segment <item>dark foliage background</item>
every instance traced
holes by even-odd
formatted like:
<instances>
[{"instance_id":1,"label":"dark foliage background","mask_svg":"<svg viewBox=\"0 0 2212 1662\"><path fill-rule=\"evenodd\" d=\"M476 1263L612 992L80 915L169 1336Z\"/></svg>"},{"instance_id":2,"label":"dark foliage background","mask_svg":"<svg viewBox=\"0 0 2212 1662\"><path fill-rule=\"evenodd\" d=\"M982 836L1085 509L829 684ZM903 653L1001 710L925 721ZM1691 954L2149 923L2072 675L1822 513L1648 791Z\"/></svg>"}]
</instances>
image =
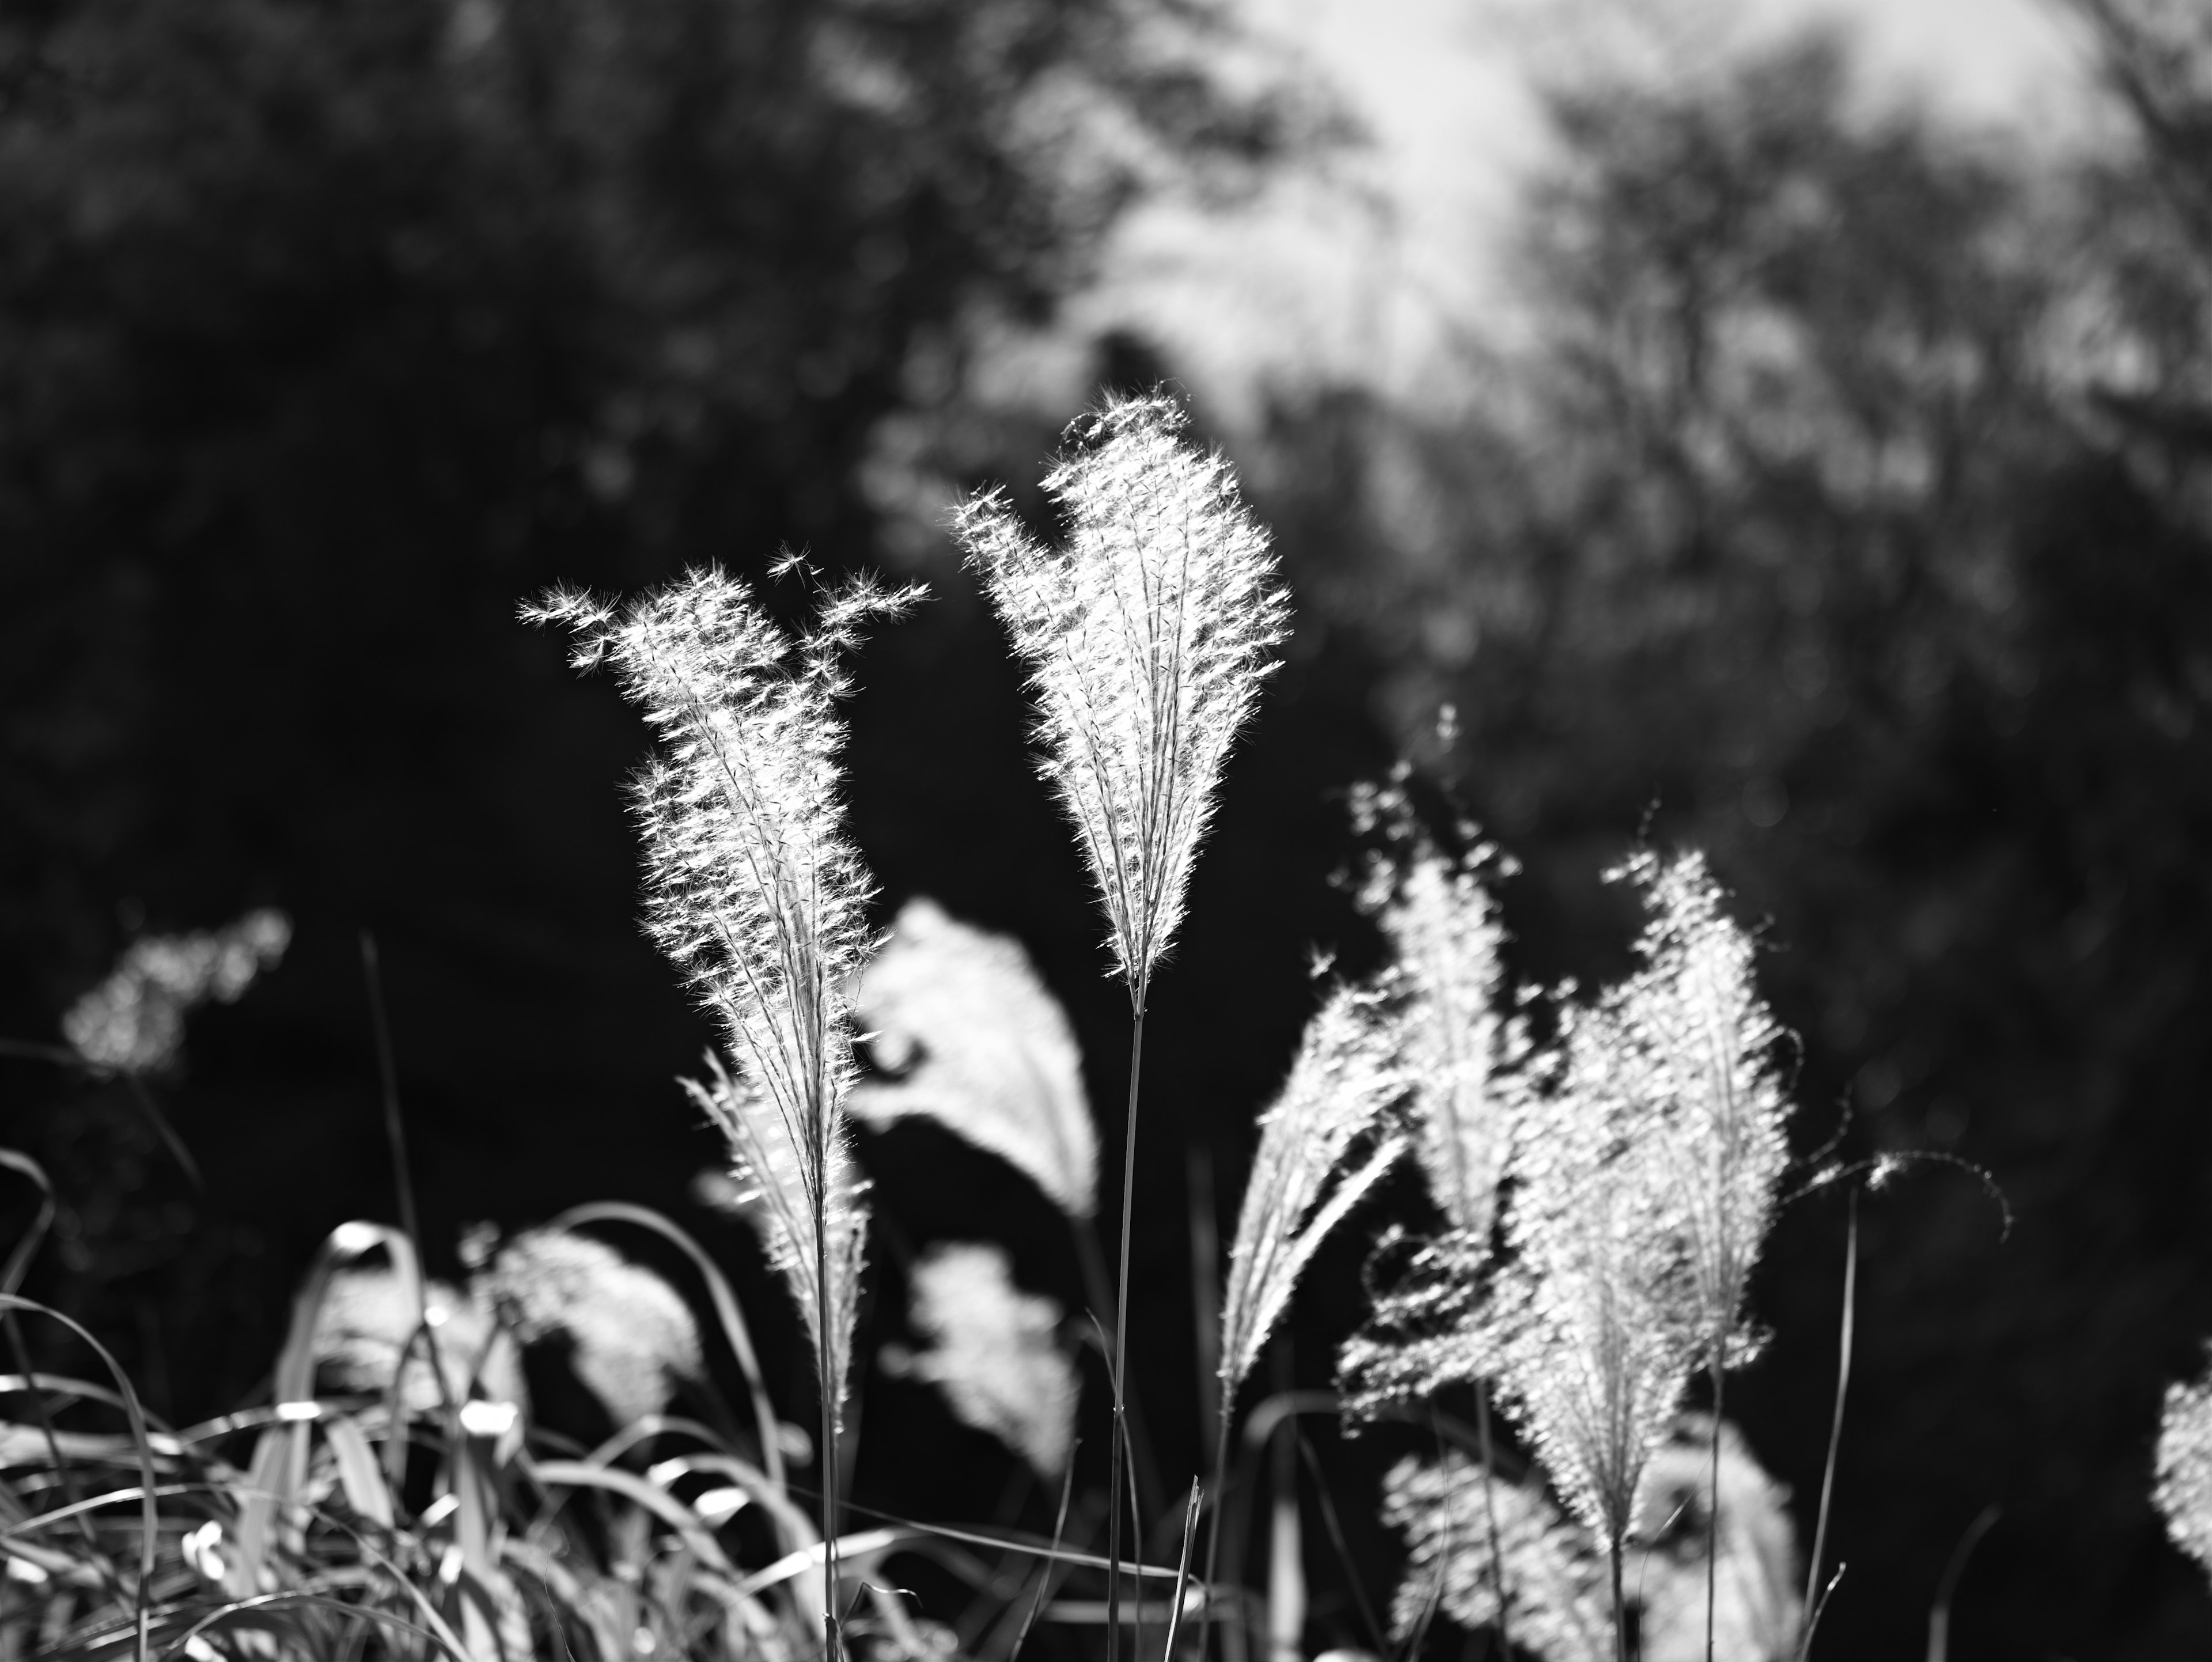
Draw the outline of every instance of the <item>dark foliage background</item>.
<instances>
[{"instance_id":1,"label":"dark foliage background","mask_svg":"<svg viewBox=\"0 0 2212 1662\"><path fill-rule=\"evenodd\" d=\"M1083 1L96 0L10 9L0 33L0 1033L40 1041L131 938L283 905L299 931L284 967L241 1003L194 1018L186 1072L158 1098L206 1181L189 1182L128 1093L0 1059L8 1140L44 1160L69 1204L33 1288L107 1335L167 1415L213 1414L258 1388L307 1253L340 1221L393 1215L357 935L378 937L432 1256L478 1217L514 1227L602 1196L661 1206L722 1256L805 1400L788 1317L744 1237L687 1197L716 1150L671 1083L708 1037L635 928L635 851L618 787L645 737L617 699L514 621L516 601L556 578L628 590L707 558L757 575L781 544L927 575L937 599L868 648L853 712L853 823L891 908L913 892L1024 940L1077 1022L1107 1148L1118 1149L1127 1027L1069 839L1027 767L1023 696L994 625L932 529L931 504L983 478L1026 484L1088 388L1174 375L1142 342L1093 342L1083 392L1009 399L983 372L1011 334L1051 326L1126 204L1168 186L1220 198L1348 137L1297 82L1209 74L1238 44L1200 13ZM1464 416L1416 415L1358 387L1282 400L1236 447L1298 592L1298 636L1236 770L1150 1034L1136 1266L1146 1420L1169 1487L1197 1460L1186 1205L1196 1171L1231 1214L1250 1134L1311 1003L1310 948L1363 969L1374 949L1332 878L1353 857L1340 793L1409 746L1524 866L1505 898L1528 980L1616 971L1633 924L1599 874L1639 837L1702 844L1767 939L1770 993L1800 1036L1801 1153L1927 1155L1864 1202L1859 1342L1833 1536L1847 1564L1817 1654L1917 1647L1946 1559L1984 1505L2004 1508L1962 1584L1954 1655L2173 1656L2212 1643L2212 1601L2148 1505L2158 1399L2210 1334L2212 850L2212 46L2179 9L2080 0L2122 130L2093 160L2028 155L1870 102L1834 40L1802 42L1666 83L1555 86L1559 155L1528 201L1521 255L1534 338L1467 364ZM1776 1342L1730 1401L1808 1521L1830 1415L1844 1234L1840 1189L1790 1208L1757 1289ZM1075 1302L1077 1268L1043 1202L985 1159L908 1128L863 1150L879 1187L875 1338L896 1332L906 1255L990 1221L1032 1285ZM935 1517L1045 1508L915 1385L866 1379L858 1498ZM1359 1572L1379 1597L1397 1568L1370 1502L1389 1434L1341 1447L1315 1425ZM1303 1296L1291 1374L1318 1385L1358 1305L1358 1247L1345 1243ZM1316 1530L1315 1647L1362 1636Z\"/></svg>"}]
</instances>

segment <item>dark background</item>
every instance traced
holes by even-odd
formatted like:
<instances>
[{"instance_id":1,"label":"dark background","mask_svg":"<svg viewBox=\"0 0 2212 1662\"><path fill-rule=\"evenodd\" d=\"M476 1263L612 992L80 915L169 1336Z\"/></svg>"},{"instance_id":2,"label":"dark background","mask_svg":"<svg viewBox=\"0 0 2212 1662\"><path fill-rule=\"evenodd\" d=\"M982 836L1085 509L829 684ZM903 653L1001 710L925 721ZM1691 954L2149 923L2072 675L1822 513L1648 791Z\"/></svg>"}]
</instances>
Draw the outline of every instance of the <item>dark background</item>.
<instances>
[{"instance_id":1,"label":"dark background","mask_svg":"<svg viewBox=\"0 0 2212 1662\"><path fill-rule=\"evenodd\" d=\"M127 1092L0 1060L5 1138L45 1162L67 1204L30 1289L94 1325L170 1418L217 1413L260 1385L307 1255L342 1220L394 1215L357 934L376 933L432 1257L473 1219L517 1227L599 1196L653 1203L696 1229L735 1274L796 1418L808 1397L787 1306L739 1230L687 1198L718 1150L673 1085L710 1037L643 939L621 784L646 735L606 682L579 680L514 606L556 579L626 592L706 559L758 576L780 545L927 579L936 598L866 647L852 711L852 825L891 910L914 892L1023 940L1076 1021L1113 1178L1127 1026L1071 839L1028 768L1019 677L934 516L961 489L1004 478L1033 512L1040 462L1096 387L1173 382L1177 366L1139 339L1079 340L1079 388L1012 394L988 372L1008 339L1054 332L1121 213L1164 189L1220 204L1358 142L1316 83L1210 74L1237 43L1202 12L1071 0L81 0L0 15L0 1034L40 1042L136 934L212 927L264 903L295 918L293 952L242 1003L200 1014L161 1105L206 1175L189 1184ZM1313 1002L1311 949L1364 970L1376 946L1334 880L1355 858L1342 794L1409 752L1523 863L1504 900L1528 981L1618 971L1634 922L1599 874L1638 839L1703 846L1765 941L1768 992L1800 1039L1798 1151L1955 1157L1995 1180L1928 1160L1864 1202L1857 1360L1832 1539L1847 1566L1818 1654L1915 1650L1943 1563L1984 1505L2003 1508L1960 1587L1955 1656L2171 1657L2212 1645L2212 1598L2148 1505L2158 1403L2212 1326L2212 44L2178 9L2080 0L2112 117L2094 155L2031 155L1866 96L1844 43L1806 39L1662 83L1558 76L1547 96L1559 143L1522 208L1516 268L1535 326L1511 355L1467 351L1462 416L1419 414L1358 386L1277 399L1230 441L1295 589L1298 631L1232 772L1148 1034L1134 1278L1143 1403L1170 1489L1196 1461L1185 1150L1208 1150L1225 1231L1262 1107ZM1729 1400L1808 1526L1831 1409L1844 1243L1840 1185L1788 1208L1755 1288L1776 1342ZM898 1334L905 1255L992 1219L1029 1285L1077 1302L1076 1263L1045 1203L985 1158L908 1127L865 1144L881 1218L862 1355ZM857 1499L935 1518L1049 1515L918 1385L866 1377ZM1379 1602L1397 1562L1371 1517L1374 1475L1411 1440L1383 1430L1346 1446L1313 1423L1360 1574ZM1294 1374L1318 1385L1353 1323L1368 1218L1322 1261L1298 1308ZM1316 1647L1361 1638L1323 1534L1309 1522ZM1093 1389L1084 1468L1104 1444Z\"/></svg>"}]
</instances>

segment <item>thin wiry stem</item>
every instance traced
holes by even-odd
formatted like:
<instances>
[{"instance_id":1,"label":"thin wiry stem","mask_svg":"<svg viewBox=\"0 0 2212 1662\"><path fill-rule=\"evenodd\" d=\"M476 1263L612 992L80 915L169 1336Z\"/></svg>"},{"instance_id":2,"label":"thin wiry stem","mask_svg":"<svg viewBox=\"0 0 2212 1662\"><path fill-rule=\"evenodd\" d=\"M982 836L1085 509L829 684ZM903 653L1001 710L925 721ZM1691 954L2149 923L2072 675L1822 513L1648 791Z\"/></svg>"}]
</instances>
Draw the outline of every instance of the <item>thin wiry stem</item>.
<instances>
[{"instance_id":1,"label":"thin wiry stem","mask_svg":"<svg viewBox=\"0 0 2212 1662\"><path fill-rule=\"evenodd\" d=\"M1509 1659L1512 1653L1510 1593L1504 1578L1504 1552L1495 1495L1496 1470L1489 1403L1489 1381L1479 1379L1476 1383L1478 1440L1484 1468L1484 1502L1496 1583L1500 1653Z\"/></svg>"},{"instance_id":2,"label":"thin wiry stem","mask_svg":"<svg viewBox=\"0 0 2212 1662\"><path fill-rule=\"evenodd\" d=\"M1118 1270L1115 1291L1115 1337L1112 1355L1108 1358L1113 1392L1113 1420L1109 1488L1108 1662L1115 1662L1118 1653L1122 1470L1128 1458L1125 1391L1127 1316L1140 1073L1145 1012L1142 984L1133 989L1133 1029L1123 1175ZM1136 1596L1142 1598L1141 1584Z\"/></svg>"},{"instance_id":3,"label":"thin wiry stem","mask_svg":"<svg viewBox=\"0 0 2212 1662\"><path fill-rule=\"evenodd\" d=\"M1819 1579L1825 1555L1827 1531L1851 1364L1855 1329L1855 1301L1858 1254L1857 1193L1855 1188L1850 1196L1838 1375L1831 1430L1826 1458L1813 1549L1808 1563L1804 1626L1797 1653L1800 1662L1808 1657L1824 1598L1820 1597Z\"/></svg>"}]
</instances>

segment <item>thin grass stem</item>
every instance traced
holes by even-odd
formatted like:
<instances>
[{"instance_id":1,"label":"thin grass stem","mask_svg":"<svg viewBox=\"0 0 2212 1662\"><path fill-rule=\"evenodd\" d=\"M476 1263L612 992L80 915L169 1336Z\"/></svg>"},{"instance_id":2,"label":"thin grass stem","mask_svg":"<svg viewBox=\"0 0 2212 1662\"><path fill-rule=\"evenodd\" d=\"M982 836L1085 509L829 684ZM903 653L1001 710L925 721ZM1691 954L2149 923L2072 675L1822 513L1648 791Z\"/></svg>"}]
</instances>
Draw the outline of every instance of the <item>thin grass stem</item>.
<instances>
[{"instance_id":1,"label":"thin grass stem","mask_svg":"<svg viewBox=\"0 0 2212 1662\"><path fill-rule=\"evenodd\" d=\"M1858 1251L1858 1192L1855 1188L1849 1198L1846 1257L1840 1330L1838 1370L1830 1437L1826 1454L1812 1555L1808 1566L1805 1623L1797 1651L1798 1662L1806 1662L1826 1597L1819 1593L1819 1578L1825 1554L1832 1500L1851 1365L1855 1330L1855 1304Z\"/></svg>"},{"instance_id":2,"label":"thin grass stem","mask_svg":"<svg viewBox=\"0 0 2212 1662\"><path fill-rule=\"evenodd\" d=\"M1108 1634L1107 1662L1118 1662L1120 1628L1120 1580L1122 1472L1128 1458L1126 1413L1127 1373L1127 1317L1141 1061L1145 1018L1145 984L1141 979L1132 983L1133 1031L1126 1129L1117 1282L1115 1288L1115 1338L1108 1364L1113 1391L1113 1439L1109 1458L1109 1511Z\"/></svg>"},{"instance_id":3,"label":"thin grass stem","mask_svg":"<svg viewBox=\"0 0 2212 1662\"><path fill-rule=\"evenodd\" d=\"M1488 1380L1479 1378L1476 1382L1477 1427L1484 1472L1484 1500L1498 1613L1499 1654L1510 1658L1512 1653L1509 1593L1504 1577L1504 1559L1502 1534L1494 1502L1495 1459L1491 1422Z\"/></svg>"},{"instance_id":4,"label":"thin grass stem","mask_svg":"<svg viewBox=\"0 0 2212 1662\"><path fill-rule=\"evenodd\" d=\"M1705 1662L1714 1662L1717 1604L1718 1536L1723 1400L1727 1333L1724 1325L1717 1334L1710 1368L1712 1393L1712 1438L1708 1525L1707 1604L1705 1617Z\"/></svg>"}]
</instances>

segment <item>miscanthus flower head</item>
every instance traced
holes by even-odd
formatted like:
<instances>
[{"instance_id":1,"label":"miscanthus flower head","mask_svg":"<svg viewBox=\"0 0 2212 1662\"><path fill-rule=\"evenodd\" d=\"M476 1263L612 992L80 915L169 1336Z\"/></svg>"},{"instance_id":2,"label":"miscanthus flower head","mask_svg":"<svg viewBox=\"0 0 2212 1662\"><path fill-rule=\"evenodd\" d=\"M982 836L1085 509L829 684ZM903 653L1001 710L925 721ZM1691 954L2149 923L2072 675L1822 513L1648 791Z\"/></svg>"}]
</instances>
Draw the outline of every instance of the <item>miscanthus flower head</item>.
<instances>
[{"instance_id":1,"label":"miscanthus flower head","mask_svg":"<svg viewBox=\"0 0 2212 1662\"><path fill-rule=\"evenodd\" d=\"M2156 1453L2156 1502L2173 1543L2190 1555L2208 1575L2212 1575L2212 1371L2191 1383L2170 1385L2165 1398Z\"/></svg>"},{"instance_id":2,"label":"miscanthus flower head","mask_svg":"<svg viewBox=\"0 0 2212 1662\"><path fill-rule=\"evenodd\" d=\"M1224 1307L1220 1371L1225 1424L1231 1403L1289 1302L1298 1278L1325 1237L1404 1152L1404 1141L1385 1117L1404 1090L1404 1080L1371 993L1341 985L1333 990L1309 1024L1287 1082L1260 1123L1261 1140L1239 1215ZM1346 1158L1364 1140L1368 1145L1358 1166L1344 1171Z\"/></svg>"},{"instance_id":3,"label":"miscanthus flower head","mask_svg":"<svg viewBox=\"0 0 2212 1662\"><path fill-rule=\"evenodd\" d=\"M1650 916L1638 942L1639 965L1616 1000L1626 1087L1668 1131L1657 1143L1674 1170L1703 1332L1723 1361L1747 1361L1754 1342L1741 1318L1747 1282L1769 1229L1788 1153L1784 1125L1788 1104L1776 1060L1784 1034L1755 990L1753 941L1723 911L1720 892L1701 856L1692 851L1667 861L1645 852L1619 872L1643 888Z\"/></svg>"},{"instance_id":4,"label":"miscanthus flower head","mask_svg":"<svg viewBox=\"0 0 2212 1662\"><path fill-rule=\"evenodd\" d=\"M185 1014L206 1001L234 1002L262 972L280 962L290 941L291 924L285 913L259 908L220 930L141 938L129 947L104 981L82 996L62 1019L63 1034L80 1056L96 1068L129 1074L159 1073L175 1067L181 1057Z\"/></svg>"},{"instance_id":5,"label":"miscanthus flower head","mask_svg":"<svg viewBox=\"0 0 2212 1662\"><path fill-rule=\"evenodd\" d=\"M564 1344L575 1377L597 1397L617 1428L665 1409L679 1384L702 1376L702 1361L697 1327L688 1305L666 1281L595 1239L566 1231L540 1228L523 1231L502 1245L474 1281L475 1290L495 1309L509 1330L526 1345L556 1339Z\"/></svg>"},{"instance_id":6,"label":"miscanthus flower head","mask_svg":"<svg viewBox=\"0 0 2212 1662\"><path fill-rule=\"evenodd\" d=\"M906 1371L937 1383L961 1422L1000 1439L1048 1481L1062 1475L1072 1451L1079 1383L1074 1366L1055 1340L1062 1312L1054 1301L1017 1288L1004 1251L976 1243L936 1247L914 1267L911 1320L931 1347L906 1362Z\"/></svg>"},{"instance_id":7,"label":"miscanthus flower head","mask_svg":"<svg viewBox=\"0 0 2212 1662\"><path fill-rule=\"evenodd\" d=\"M927 898L916 898L902 908L890 936L860 977L855 1014L874 1061L891 1076L862 1082L852 1097L852 1113L872 1125L921 1115L1017 1167L1072 1217L1086 1221L1096 1213L1097 1136L1083 1084L1080 1053L1067 1019L1016 941L959 922Z\"/></svg>"},{"instance_id":8,"label":"miscanthus flower head","mask_svg":"<svg viewBox=\"0 0 2212 1662\"><path fill-rule=\"evenodd\" d=\"M1182 915L1190 866L1212 817L1220 772L1287 627L1288 607L1266 533L1241 502L1228 462L1187 439L1183 413L1165 396L1115 399L1070 429L1071 447L1043 484L1071 524L1067 547L1054 551L1030 538L1000 492L978 496L962 510L955 528L1030 673L1038 702L1042 772L1061 797L1101 892L1116 967L1140 1008L1152 969L1171 944Z\"/></svg>"},{"instance_id":9,"label":"miscanthus flower head","mask_svg":"<svg viewBox=\"0 0 2212 1662\"><path fill-rule=\"evenodd\" d=\"M659 751L640 773L633 793L646 854L647 931L722 1025L732 1067L694 1093L729 1135L744 1179L758 1190L769 1245L805 1306L826 1401L841 1402L863 1222L846 1152L845 1103L855 1075L848 989L867 957L869 878L842 827L839 700L849 688L842 660L865 622L902 612L915 596L855 580L825 594L812 627L795 640L770 619L744 582L708 568L617 608L577 592L556 591L524 614L572 630L579 668L609 663L656 734ZM817 1255L829 1266L827 1285L811 1271Z\"/></svg>"},{"instance_id":10,"label":"miscanthus flower head","mask_svg":"<svg viewBox=\"0 0 2212 1662\"><path fill-rule=\"evenodd\" d=\"M1468 1334L1467 1366L1494 1376L1503 1401L1528 1434L1571 1512L1613 1551L1627 1536L1643 1473L1676 1409L1704 1336L1687 1210L1666 1117L1652 1113L1632 1035L1633 1018L1616 989L1592 1009L1565 1010L1558 1074L1548 1088L1525 1093L1517 1107L1514 1168L1518 1182L1507 1233L1511 1257L1500 1272L1495 1294Z\"/></svg>"},{"instance_id":11,"label":"miscanthus flower head","mask_svg":"<svg viewBox=\"0 0 2212 1662\"><path fill-rule=\"evenodd\" d=\"M1504 1075L1522 1062L1527 1048L1522 1026L1502 1004L1504 927L1484 878L1505 863L1494 848L1470 837L1464 853L1449 855L1416 821L1401 785L1395 783L1355 799L1355 820L1362 829L1383 829L1395 846L1374 861L1360 898L1384 935L1391 956L1381 978L1410 1089L1414 1148L1434 1202L1449 1226L1481 1248L1491 1238L1508 1143Z\"/></svg>"},{"instance_id":12,"label":"miscanthus flower head","mask_svg":"<svg viewBox=\"0 0 2212 1662\"><path fill-rule=\"evenodd\" d=\"M850 1135L840 1117L817 1148L789 1134L781 1111L709 1053L709 1080L683 1079L679 1083L726 1136L731 1148L736 1187L731 1202L759 1238L767 1262L787 1282L816 1355L823 1389L842 1425L842 1408L857 1319L868 1222L867 1187L852 1155Z\"/></svg>"}]
</instances>

